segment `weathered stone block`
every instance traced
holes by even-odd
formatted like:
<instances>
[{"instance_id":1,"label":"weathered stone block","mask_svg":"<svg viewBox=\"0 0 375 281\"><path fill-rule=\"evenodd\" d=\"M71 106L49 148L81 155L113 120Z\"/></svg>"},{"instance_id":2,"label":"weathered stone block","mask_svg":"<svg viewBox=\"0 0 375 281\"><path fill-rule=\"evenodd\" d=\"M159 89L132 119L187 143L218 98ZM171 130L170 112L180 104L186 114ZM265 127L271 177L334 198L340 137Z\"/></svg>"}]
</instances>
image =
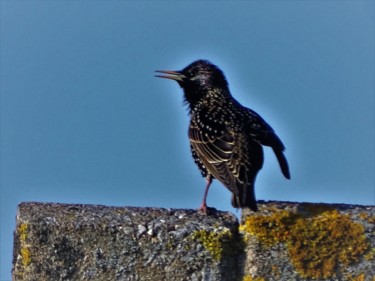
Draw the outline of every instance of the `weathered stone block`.
<instances>
[{"instance_id":1,"label":"weathered stone block","mask_svg":"<svg viewBox=\"0 0 375 281\"><path fill-rule=\"evenodd\" d=\"M241 232L245 235L246 245L246 259L244 271L244 281L268 281L279 280L298 281L311 280L375 281L375 206L365 206L338 204L323 204L280 202L265 202L258 204L260 210L256 213L250 212L243 212L242 217Z\"/></svg>"},{"instance_id":2,"label":"weathered stone block","mask_svg":"<svg viewBox=\"0 0 375 281\"><path fill-rule=\"evenodd\" d=\"M14 243L13 280L35 280L39 281L70 280L209 280L236 280L240 274L238 240L238 223L236 217L230 213L212 210L209 216L203 215L194 210L183 210L152 208L118 207L37 203L23 203L19 204Z\"/></svg>"},{"instance_id":3,"label":"weathered stone block","mask_svg":"<svg viewBox=\"0 0 375 281\"><path fill-rule=\"evenodd\" d=\"M270 281L276 280L287 281L329 280L346 281L375 281L375 206L369 206L280 202L260 202L258 204L260 210L256 213L245 210L242 215L242 223L239 227L236 217L231 213L212 210L208 216L201 214L194 210L180 210L155 208L111 207L88 205L25 203L20 204L17 217L14 245L13 280L49 280L179 280Z\"/></svg>"}]
</instances>

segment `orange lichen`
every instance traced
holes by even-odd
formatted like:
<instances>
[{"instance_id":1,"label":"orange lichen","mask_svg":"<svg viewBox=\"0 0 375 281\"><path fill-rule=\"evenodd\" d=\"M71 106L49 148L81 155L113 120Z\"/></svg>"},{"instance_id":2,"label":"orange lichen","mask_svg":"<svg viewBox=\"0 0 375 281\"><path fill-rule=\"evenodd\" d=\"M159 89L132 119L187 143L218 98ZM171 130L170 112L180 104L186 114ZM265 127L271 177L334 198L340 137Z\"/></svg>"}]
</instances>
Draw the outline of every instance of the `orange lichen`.
<instances>
[{"instance_id":1,"label":"orange lichen","mask_svg":"<svg viewBox=\"0 0 375 281\"><path fill-rule=\"evenodd\" d=\"M336 210L322 208L315 212L309 212L302 214L284 211L275 212L270 215L254 215L247 217L245 223L241 226L241 230L257 237L262 244L269 247L278 243L284 243L287 247L291 261L295 268L303 278L324 279L333 277L340 266L346 266L358 261L361 256L369 249L369 243L364 234L364 229L363 225L353 222L349 216L340 213Z\"/></svg>"},{"instance_id":2,"label":"orange lichen","mask_svg":"<svg viewBox=\"0 0 375 281\"><path fill-rule=\"evenodd\" d=\"M363 273L359 274L360 275L354 277L349 280L351 281L364 281L365 279L365 275L366 274Z\"/></svg>"}]
</instances>

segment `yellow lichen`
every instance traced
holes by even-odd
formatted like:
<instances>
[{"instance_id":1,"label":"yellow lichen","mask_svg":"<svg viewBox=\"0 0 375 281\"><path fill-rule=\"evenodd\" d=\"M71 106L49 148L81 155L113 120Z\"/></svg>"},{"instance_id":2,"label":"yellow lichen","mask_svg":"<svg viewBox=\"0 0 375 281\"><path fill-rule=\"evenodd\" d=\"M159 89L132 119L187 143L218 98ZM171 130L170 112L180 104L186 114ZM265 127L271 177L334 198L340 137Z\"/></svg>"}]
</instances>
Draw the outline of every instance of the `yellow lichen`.
<instances>
[{"instance_id":1,"label":"yellow lichen","mask_svg":"<svg viewBox=\"0 0 375 281\"><path fill-rule=\"evenodd\" d=\"M273 245L281 241L285 241L288 237L290 232L289 227L295 219L294 215L286 211L282 211L280 212L276 212L268 216L261 216L263 215L255 216L251 216L247 218L245 224L241 225L240 230L256 236L263 245L269 246Z\"/></svg>"},{"instance_id":2,"label":"yellow lichen","mask_svg":"<svg viewBox=\"0 0 375 281\"><path fill-rule=\"evenodd\" d=\"M350 278L350 281L364 281L365 279L365 275L366 274L362 273L357 276Z\"/></svg>"},{"instance_id":3,"label":"yellow lichen","mask_svg":"<svg viewBox=\"0 0 375 281\"><path fill-rule=\"evenodd\" d=\"M21 251L22 263L24 266L28 266L31 262L31 254L29 248L25 247L26 248L21 248Z\"/></svg>"},{"instance_id":4,"label":"yellow lichen","mask_svg":"<svg viewBox=\"0 0 375 281\"><path fill-rule=\"evenodd\" d=\"M303 203L298 206L298 213L299 213L304 216L317 216L327 212L331 212L335 210L336 210L335 207L330 205L318 203Z\"/></svg>"},{"instance_id":5,"label":"yellow lichen","mask_svg":"<svg viewBox=\"0 0 375 281\"><path fill-rule=\"evenodd\" d=\"M334 276L340 265L345 266L357 261L369 248L369 244L364 234L364 229L363 225L353 222L349 216L342 214L335 210L320 208L319 212L298 214L285 211L279 211L267 216L263 215L254 215L247 218L241 229L252 235L256 236L261 243L266 246L271 246L277 243L284 243L287 247L292 262L295 268L303 278L324 279L329 278Z\"/></svg>"},{"instance_id":6,"label":"yellow lichen","mask_svg":"<svg viewBox=\"0 0 375 281\"><path fill-rule=\"evenodd\" d=\"M20 251L22 263L24 266L28 266L31 262L31 254L29 248L26 244L28 229L28 224L24 223L22 225L21 223L17 230L19 234L20 243L21 247Z\"/></svg>"},{"instance_id":7,"label":"yellow lichen","mask_svg":"<svg viewBox=\"0 0 375 281\"><path fill-rule=\"evenodd\" d=\"M374 224L375 222L375 217L374 215L370 215L366 213L360 213L359 216L360 219L365 220L369 223Z\"/></svg>"},{"instance_id":8,"label":"yellow lichen","mask_svg":"<svg viewBox=\"0 0 375 281\"><path fill-rule=\"evenodd\" d=\"M250 276L252 275L246 275L243 277L243 281L264 281L266 280L262 277L256 277L254 278Z\"/></svg>"},{"instance_id":9,"label":"yellow lichen","mask_svg":"<svg viewBox=\"0 0 375 281\"><path fill-rule=\"evenodd\" d=\"M369 261L374 259L375 257L375 248L371 248L364 256L365 260Z\"/></svg>"},{"instance_id":10,"label":"yellow lichen","mask_svg":"<svg viewBox=\"0 0 375 281\"><path fill-rule=\"evenodd\" d=\"M21 241L25 241L27 237L27 233L28 225L24 223L20 225L18 229L19 235Z\"/></svg>"},{"instance_id":11,"label":"yellow lichen","mask_svg":"<svg viewBox=\"0 0 375 281\"><path fill-rule=\"evenodd\" d=\"M238 239L235 239L229 229L225 229L220 231L216 231L198 230L192 234L192 238L198 240L203 246L207 251L209 251L214 260L219 261L221 260L224 254L233 254L239 250L239 244Z\"/></svg>"},{"instance_id":12,"label":"yellow lichen","mask_svg":"<svg viewBox=\"0 0 375 281\"><path fill-rule=\"evenodd\" d=\"M271 268L272 272L272 276L273 276L278 279L280 278L281 274L280 268L278 266L274 265L272 265Z\"/></svg>"}]
</instances>

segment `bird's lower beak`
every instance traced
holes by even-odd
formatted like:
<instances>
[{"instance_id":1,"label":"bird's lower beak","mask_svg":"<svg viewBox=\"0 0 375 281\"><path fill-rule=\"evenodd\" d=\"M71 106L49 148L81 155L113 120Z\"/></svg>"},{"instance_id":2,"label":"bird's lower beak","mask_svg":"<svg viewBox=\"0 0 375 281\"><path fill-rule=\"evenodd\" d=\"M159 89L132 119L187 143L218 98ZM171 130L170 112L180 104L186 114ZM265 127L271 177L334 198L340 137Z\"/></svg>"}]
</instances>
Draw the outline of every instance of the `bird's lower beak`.
<instances>
[{"instance_id":1,"label":"bird's lower beak","mask_svg":"<svg viewBox=\"0 0 375 281\"><path fill-rule=\"evenodd\" d=\"M184 81L182 80L186 77L183 74L177 71L162 70L158 70L155 72L160 73L167 74L169 75L155 75L155 77L157 77L169 79L177 81Z\"/></svg>"}]
</instances>

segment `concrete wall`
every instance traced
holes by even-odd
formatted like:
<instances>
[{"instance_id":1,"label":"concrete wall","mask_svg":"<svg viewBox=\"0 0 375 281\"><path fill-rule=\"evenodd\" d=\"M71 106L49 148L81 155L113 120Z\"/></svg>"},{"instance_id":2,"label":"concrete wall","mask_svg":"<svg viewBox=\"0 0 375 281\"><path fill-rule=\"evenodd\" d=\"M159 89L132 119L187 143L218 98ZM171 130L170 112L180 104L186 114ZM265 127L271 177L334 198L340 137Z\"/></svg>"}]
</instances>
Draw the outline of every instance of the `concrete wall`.
<instances>
[{"instance_id":1,"label":"concrete wall","mask_svg":"<svg viewBox=\"0 0 375 281\"><path fill-rule=\"evenodd\" d=\"M29 203L19 204L14 241L13 280L174 280L237 280L252 281L279 280L332 280L375 281L375 208L368 206L337 205L279 202L259 202L260 211L256 213L244 211L240 226L234 214L211 209L208 215L200 214L194 210L126 207L110 207L94 205L80 205L37 203Z\"/></svg>"}]
</instances>

